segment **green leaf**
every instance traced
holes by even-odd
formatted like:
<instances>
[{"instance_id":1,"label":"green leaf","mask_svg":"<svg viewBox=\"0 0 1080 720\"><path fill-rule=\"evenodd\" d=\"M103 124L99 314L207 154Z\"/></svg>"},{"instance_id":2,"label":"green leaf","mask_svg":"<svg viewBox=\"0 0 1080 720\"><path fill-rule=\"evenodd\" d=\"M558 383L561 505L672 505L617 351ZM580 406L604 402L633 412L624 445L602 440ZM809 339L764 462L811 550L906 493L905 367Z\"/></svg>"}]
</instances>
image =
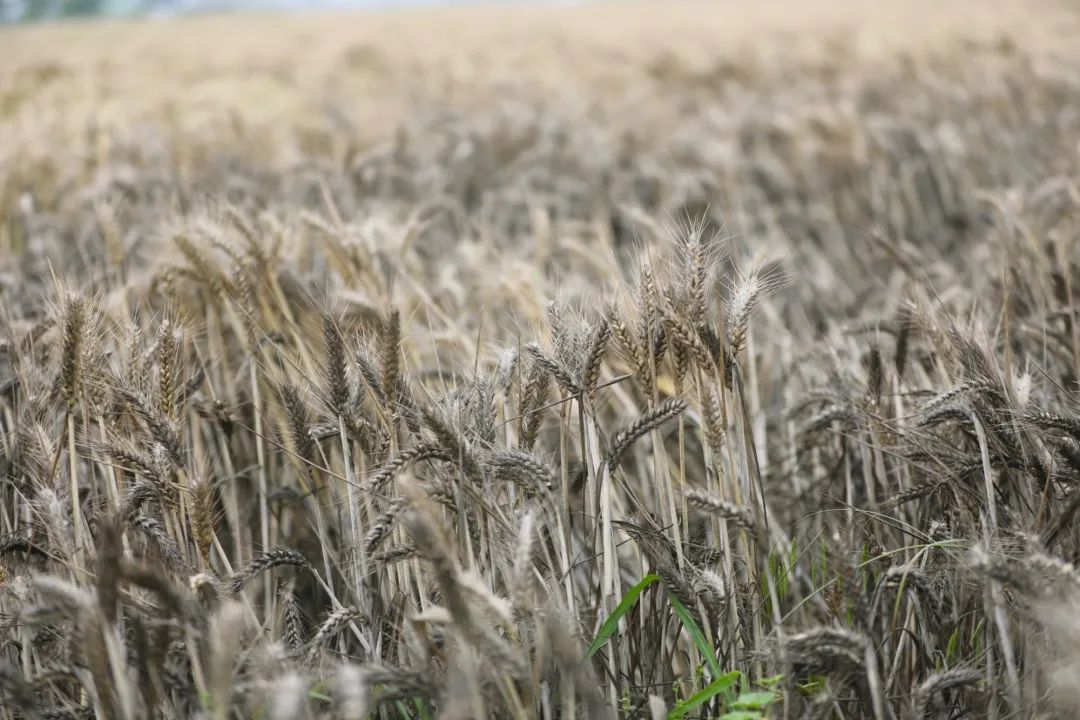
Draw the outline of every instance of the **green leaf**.
<instances>
[{"instance_id":1,"label":"green leaf","mask_svg":"<svg viewBox=\"0 0 1080 720\"><path fill-rule=\"evenodd\" d=\"M945 657L946 663L950 663L955 656L959 645L960 633L963 625L957 625L957 626L948 639Z\"/></svg>"},{"instance_id":2,"label":"green leaf","mask_svg":"<svg viewBox=\"0 0 1080 720\"><path fill-rule=\"evenodd\" d=\"M714 678L720 678L724 674L712 646L707 640L689 612L676 597L669 592L668 597L669 602L696 646L708 663Z\"/></svg>"},{"instance_id":3,"label":"green leaf","mask_svg":"<svg viewBox=\"0 0 1080 720\"><path fill-rule=\"evenodd\" d=\"M759 684L765 687L772 687L778 685L782 682L784 678L784 674L779 674L765 678L762 678L759 682Z\"/></svg>"},{"instance_id":4,"label":"green leaf","mask_svg":"<svg viewBox=\"0 0 1080 720\"><path fill-rule=\"evenodd\" d=\"M814 695L824 690L826 677L819 675L811 675L805 682L797 684L798 689L805 694L810 695Z\"/></svg>"},{"instance_id":5,"label":"green leaf","mask_svg":"<svg viewBox=\"0 0 1080 720\"><path fill-rule=\"evenodd\" d=\"M763 692L754 692L742 693L732 704L733 709L748 710L763 710L777 700L775 693L768 691Z\"/></svg>"},{"instance_id":6,"label":"green leaf","mask_svg":"<svg viewBox=\"0 0 1080 720\"><path fill-rule=\"evenodd\" d=\"M718 694L728 690L741 678L741 673L737 671L732 671L726 674L721 675L707 686L676 706L668 715L668 720L676 720L683 718L686 714L709 701Z\"/></svg>"},{"instance_id":7,"label":"green leaf","mask_svg":"<svg viewBox=\"0 0 1080 720\"><path fill-rule=\"evenodd\" d=\"M719 720L763 720L763 716L760 712L741 710L731 711L720 716Z\"/></svg>"},{"instance_id":8,"label":"green leaf","mask_svg":"<svg viewBox=\"0 0 1080 720\"><path fill-rule=\"evenodd\" d=\"M615 609L603 623L600 628L596 637L588 649L586 655L587 659L592 657L617 631L619 621L627 614L637 601L642 592L653 583L659 581L659 576L650 573L630 589Z\"/></svg>"}]
</instances>

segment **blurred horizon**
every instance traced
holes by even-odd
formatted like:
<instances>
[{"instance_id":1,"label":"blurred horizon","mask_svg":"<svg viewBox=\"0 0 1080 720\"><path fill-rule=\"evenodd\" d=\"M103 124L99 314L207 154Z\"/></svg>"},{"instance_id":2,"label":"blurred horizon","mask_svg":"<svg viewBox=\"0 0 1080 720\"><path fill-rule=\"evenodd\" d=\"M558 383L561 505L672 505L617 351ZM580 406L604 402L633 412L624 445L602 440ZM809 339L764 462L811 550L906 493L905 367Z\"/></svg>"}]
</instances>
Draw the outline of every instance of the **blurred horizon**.
<instances>
[{"instance_id":1,"label":"blurred horizon","mask_svg":"<svg viewBox=\"0 0 1080 720\"><path fill-rule=\"evenodd\" d=\"M126 18L176 16L212 13L246 11L289 11L335 9L369 9L467 4L467 0L81 0L0 0L0 23L36 22L72 18ZM521 4L530 0L495 0L500 3Z\"/></svg>"}]
</instances>

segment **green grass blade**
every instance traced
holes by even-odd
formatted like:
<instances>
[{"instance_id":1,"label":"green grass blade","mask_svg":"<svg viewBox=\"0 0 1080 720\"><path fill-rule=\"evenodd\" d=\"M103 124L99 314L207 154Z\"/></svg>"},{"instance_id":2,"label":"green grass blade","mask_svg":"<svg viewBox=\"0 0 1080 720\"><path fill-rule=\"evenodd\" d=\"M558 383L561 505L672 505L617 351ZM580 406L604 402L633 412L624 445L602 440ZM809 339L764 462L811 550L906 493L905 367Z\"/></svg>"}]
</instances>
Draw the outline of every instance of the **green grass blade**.
<instances>
[{"instance_id":1,"label":"green grass blade","mask_svg":"<svg viewBox=\"0 0 1080 720\"><path fill-rule=\"evenodd\" d=\"M728 691L741 677L741 673L737 671L731 671L718 677L707 686L676 706L668 715L668 720L677 720L684 717L688 713L706 703L718 694Z\"/></svg>"},{"instance_id":2,"label":"green grass blade","mask_svg":"<svg viewBox=\"0 0 1080 720\"><path fill-rule=\"evenodd\" d=\"M777 698L776 694L771 691L759 691L755 692L742 693L732 704L732 708L738 710L751 710L762 711L769 707Z\"/></svg>"},{"instance_id":3,"label":"green grass blade","mask_svg":"<svg viewBox=\"0 0 1080 720\"><path fill-rule=\"evenodd\" d=\"M659 579L656 574L648 574L628 591L618 605L601 626L596 637L588 649L586 659L591 658L617 631L619 622L632 608L643 591Z\"/></svg>"},{"instance_id":4,"label":"green grass blade","mask_svg":"<svg viewBox=\"0 0 1080 720\"><path fill-rule=\"evenodd\" d=\"M724 674L714 650L689 612L676 597L669 592L668 597L669 602L696 646L705 658L714 678L721 678Z\"/></svg>"}]
</instances>

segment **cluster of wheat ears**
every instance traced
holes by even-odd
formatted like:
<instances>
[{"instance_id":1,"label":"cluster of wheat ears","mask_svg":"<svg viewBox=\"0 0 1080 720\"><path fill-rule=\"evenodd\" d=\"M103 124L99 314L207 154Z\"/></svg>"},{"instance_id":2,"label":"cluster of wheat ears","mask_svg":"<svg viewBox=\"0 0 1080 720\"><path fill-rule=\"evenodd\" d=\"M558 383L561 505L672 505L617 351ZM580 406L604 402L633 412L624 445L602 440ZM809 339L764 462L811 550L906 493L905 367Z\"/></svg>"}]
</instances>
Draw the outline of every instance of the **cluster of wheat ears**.
<instances>
[{"instance_id":1,"label":"cluster of wheat ears","mask_svg":"<svg viewBox=\"0 0 1080 720\"><path fill-rule=\"evenodd\" d=\"M457 113L419 105L384 143L358 146L349 122L335 116L314 130L278 130L259 152L241 117L209 130L185 116L132 121L124 135L89 121L77 145L20 143L0 149L0 718L691 718L847 718L1066 717L1080 709L1080 532L1080 327L1079 75L1074 65L1003 40L895 57L865 70L842 44L797 63L724 62L702 69L666 55L641 70L643 94L672 110L667 120L563 100L505 99ZM33 95L69 74L116 70L31 66L0 92L0 117L48 122L51 111Z\"/></svg>"}]
</instances>

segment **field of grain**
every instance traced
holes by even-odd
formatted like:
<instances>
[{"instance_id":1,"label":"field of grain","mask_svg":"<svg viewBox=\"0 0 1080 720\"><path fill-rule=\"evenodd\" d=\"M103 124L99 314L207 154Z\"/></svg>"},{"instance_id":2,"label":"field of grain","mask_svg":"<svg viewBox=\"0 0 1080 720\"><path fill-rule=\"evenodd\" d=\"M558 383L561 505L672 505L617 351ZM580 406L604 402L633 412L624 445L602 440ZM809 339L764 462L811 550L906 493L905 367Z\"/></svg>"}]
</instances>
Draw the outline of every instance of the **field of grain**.
<instances>
[{"instance_id":1,"label":"field of grain","mask_svg":"<svg viewBox=\"0 0 1080 720\"><path fill-rule=\"evenodd\" d=\"M0 28L0 720L30 719L701 718L1070 718L1080 707L1080 283L1080 11L1063 2L719 2L483 6L379 12L236 16Z\"/></svg>"}]
</instances>

